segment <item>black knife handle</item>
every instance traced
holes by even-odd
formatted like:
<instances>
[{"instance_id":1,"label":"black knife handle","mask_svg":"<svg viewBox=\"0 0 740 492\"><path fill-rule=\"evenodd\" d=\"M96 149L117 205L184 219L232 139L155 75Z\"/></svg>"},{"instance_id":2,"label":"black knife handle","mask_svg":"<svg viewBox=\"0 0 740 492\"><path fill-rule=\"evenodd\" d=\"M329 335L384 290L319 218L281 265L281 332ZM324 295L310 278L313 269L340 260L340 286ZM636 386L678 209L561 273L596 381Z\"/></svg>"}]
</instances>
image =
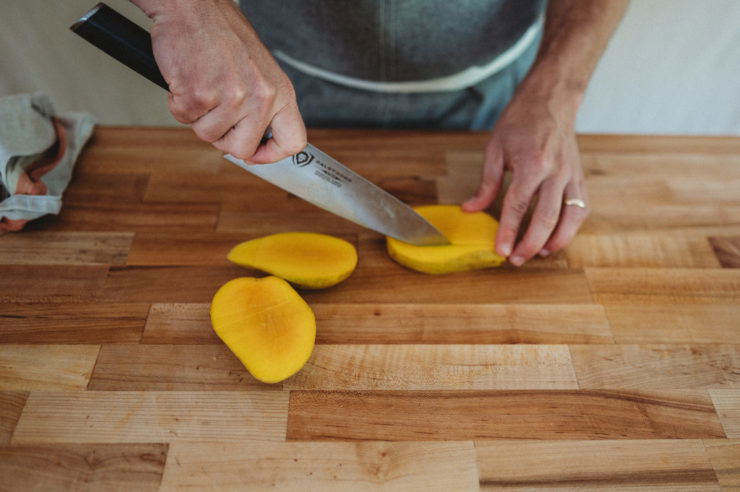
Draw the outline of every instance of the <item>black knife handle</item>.
<instances>
[{"instance_id":1,"label":"black knife handle","mask_svg":"<svg viewBox=\"0 0 740 492\"><path fill-rule=\"evenodd\" d=\"M156 63L152 49L151 36L147 31L105 4L101 2L85 14L71 26L71 30L95 46L166 90L169 90L168 85L164 79Z\"/></svg>"}]
</instances>

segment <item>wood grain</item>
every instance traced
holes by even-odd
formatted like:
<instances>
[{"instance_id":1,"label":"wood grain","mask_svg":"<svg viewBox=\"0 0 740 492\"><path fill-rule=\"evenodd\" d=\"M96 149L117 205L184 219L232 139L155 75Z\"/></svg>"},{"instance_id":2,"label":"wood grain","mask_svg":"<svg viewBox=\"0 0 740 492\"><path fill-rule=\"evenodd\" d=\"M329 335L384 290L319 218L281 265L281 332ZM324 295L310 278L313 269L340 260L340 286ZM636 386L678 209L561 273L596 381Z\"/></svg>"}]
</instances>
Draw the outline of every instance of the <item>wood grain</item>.
<instances>
[{"instance_id":1,"label":"wood grain","mask_svg":"<svg viewBox=\"0 0 740 492\"><path fill-rule=\"evenodd\" d=\"M456 304L463 303L478 304L501 303L532 304L587 304L593 302L583 270L573 270L487 270L449 275L432 276L409 271L400 266L383 270L359 266L350 278L334 288L321 291L306 291L301 293L309 303L405 303L428 304ZM538 285L535 290L531 285Z\"/></svg>"},{"instance_id":2,"label":"wood grain","mask_svg":"<svg viewBox=\"0 0 740 492\"><path fill-rule=\"evenodd\" d=\"M740 306L736 304L681 304L629 305L618 304L604 306L616 342L622 344L655 344L665 342L681 344L697 344L720 343L740 344L740 331L738 327L740 316Z\"/></svg>"},{"instance_id":3,"label":"wood grain","mask_svg":"<svg viewBox=\"0 0 740 492\"><path fill-rule=\"evenodd\" d=\"M97 344L102 343L136 343L141 338L149 309L149 303L128 303L124 304L108 303L0 303L0 343L72 344L77 343Z\"/></svg>"},{"instance_id":4,"label":"wood grain","mask_svg":"<svg viewBox=\"0 0 740 492\"><path fill-rule=\"evenodd\" d=\"M271 387L256 380L250 375L241 363L224 344L214 345L162 345L116 344L102 347L88 386L89 390L134 391L168 391L205 390L209 391L236 390L252 387Z\"/></svg>"},{"instance_id":5,"label":"wood grain","mask_svg":"<svg viewBox=\"0 0 740 492\"><path fill-rule=\"evenodd\" d=\"M706 450L716 474L719 482L723 490L735 490L740 488L740 439L725 439L723 440L705 440L704 443Z\"/></svg>"},{"instance_id":6,"label":"wood grain","mask_svg":"<svg viewBox=\"0 0 740 492\"><path fill-rule=\"evenodd\" d=\"M18 420L25 405L28 396L28 392L22 391L0 391L0 445L9 443Z\"/></svg>"},{"instance_id":7,"label":"wood grain","mask_svg":"<svg viewBox=\"0 0 740 492\"><path fill-rule=\"evenodd\" d=\"M571 345L572 360L580 387L586 389L602 388L617 389L662 389L740 387L740 345L646 345Z\"/></svg>"},{"instance_id":8,"label":"wood grain","mask_svg":"<svg viewBox=\"0 0 740 492\"><path fill-rule=\"evenodd\" d=\"M717 479L701 440L685 440L678 441L672 440L617 440L585 441L478 441L475 446L482 490L523 489L569 490L574 489L606 489L623 490L633 488L677 490L688 489L717 490Z\"/></svg>"},{"instance_id":9,"label":"wood grain","mask_svg":"<svg viewBox=\"0 0 740 492\"><path fill-rule=\"evenodd\" d=\"M218 219L219 207L218 203L192 203L154 202L142 203L112 200L108 201L93 201L66 203L58 216L49 216L37 222L28 223L27 230L41 230L111 231L135 232L156 230L161 231L170 231L213 230Z\"/></svg>"},{"instance_id":10,"label":"wood grain","mask_svg":"<svg viewBox=\"0 0 740 492\"><path fill-rule=\"evenodd\" d=\"M721 266L712 252L710 244L705 237L692 237L658 234L616 234L604 235L582 234L576 237L566 250L568 265L573 268L596 267L621 267L712 268Z\"/></svg>"},{"instance_id":11,"label":"wood grain","mask_svg":"<svg viewBox=\"0 0 740 492\"><path fill-rule=\"evenodd\" d=\"M63 444L65 445L0 446L0 480L6 490L44 490L67 491L94 490L119 491L142 490L157 491L162 478L167 452L167 444Z\"/></svg>"},{"instance_id":12,"label":"wood grain","mask_svg":"<svg viewBox=\"0 0 740 492\"><path fill-rule=\"evenodd\" d=\"M131 173L162 174L168 175L193 172L201 173L208 172L217 173L223 160L221 152L198 139L194 133L178 128L159 128L155 129L144 127L96 127L92 144L87 147L76 166L77 173L118 173L127 174Z\"/></svg>"},{"instance_id":13,"label":"wood grain","mask_svg":"<svg viewBox=\"0 0 740 492\"><path fill-rule=\"evenodd\" d=\"M70 393L54 392L32 392L16 428L11 444L42 443L93 443L170 442L179 440L222 441L239 441L247 439L270 441L284 441L287 417L288 393L279 391L250 390L225 392L159 392L155 391L137 392L112 392L94 391Z\"/></svg>"},{"instance_id":14,"label":"wood grain","mask_svg":"<svg viewBox=\"0 0 740 492\"><path fill-rule=\"evenodd\" d=\"M710 237L709 241L720 264L726 268L740 268L740 237Z\"/></svg>"},{"instance_id":15,"label":"wood grain","mask_svg":"<svg viewBox=\"0 0 740 492\"><path fill-rule=\"evenodd\" d=\"M84 265L88 264L117 265L125 264L126 260L133 237L133 233L125 232L24 232L26 233L9 235L0 241L0 256L3 264L32 265Z\"/></svg>"},{"instance_id":16,"label":"wood grain","mask_svg":"<svg viewBox=\"0 0 740 492\"><path fill-rule=\"evenodd\" d=\"M366 392L330 392L292 391L287 436L290 440L458 440L481 439L685 439L725 437L711 401L705 391L644 392L588 391L516 391L402 392L388 391Z\"/></svg>"},{"instance_id":17,"label":"wood grain","mask_svg":"<svg viewBox=\"0 0 740 492\"><path fill-rule=\"evenodd\" d=\"M235 209L229 210L228 208L220 212L216 232L228 232L245 234L266 235L281 232L307 231L335 235L357 234L363 230L359 225L329 213L318 210L312 213L290 214L276 212L248 213L241 209Z\"/></svg>"},{"instance_id":18,"label":"wood grain","mask_svg":"<svg viewBox=\"0 0 740 492\"><path fill-rule=\"evenodd\" d=\"M585 272L597 301L604 304L615 304L619 303L634 304L719 303L723 304L740 302L740 271L732 269L671 269L649 268L586 268Z\"/></svg>"},{"instance_id":19,"label":"wood grain","mask_svg":"<svg viewBox=\"0 0 740 492\"><path fill-rule=\"evenodd\" d=\"M203 489L236 490L279 490L283 491L306 490L336 491L417 490L443 491L458 490L478 490L478 477L473 446L470 442L440 442L410 443L369 442L347 443L269 443L248 441L241 443L192 443L180 442L172 443L162 485L162 490Z\"/></svg>"},{"instance_id":20,"label":"wood grain","mask_svg":"<svg viewBox=\"0 0 740 492\"><path fill-rule=\"evenodd\" d=\"M710 394L713 402L726 433L729 438L740 438L740 390L734 389L710 389Z\"/></svg>"},{"instance_id":21,"label":"wood grain","mask_svg":"<svg viewBox=\"0 0 740 492\"><path fill-rule=\"evenodd\" d=\"M235 265L229 266L137 266L111 267L104 290L100 295L104 301L128 303L151 302L155 303L210 302L213 296L220 286L234 278L246 276L254 276L257 272L244 269Z\"/></svg>"},{"instance_id":22,"label":"wood grain","mask_svg":"<svg viewBox=\"0 0 740 492\"><path fill-rule=\"evenodd\" d=\"M100 291L104 284L108 271L108 265L87 266L51 265L0 265L0 303L50 302L74 302L89 301L98 297Z\"/></svg>"},{"instance_id":23,"label":"wood grain","mask_svg":"<svg viewBox=\"0 0 740 492\"><path fill-rule=\"evenodd\" d=\"M316 347L311 358L302 370L283 384L289 389L314 390L468 390L503 389L575 389L577 385L567 346L561 345L551 346L543 345L325 345Z\"/></svg>"},{"instance_id":24,"label":"wood grain","mask_svg":"<svg viewBox=\"0 0 740 492\"><path fill-rule=\"evenodd\" d=\"M543 305L531 304L482 304L418 305L410 304L312 304L317 320L317 343L336 344L378 344L393 343L504 344L515 343L538 344L588 343L609 343L613 341L608 321L601 306L590 304Z\"/></svg>"},{"instance_id":25,"label":"wood grain","mask_svg":"<svg viewBox=\"0 0 740 492\"><path fill-rule=\"evenodd\" d=\"M79 168L64 193L63 204L80 203L120 201L139 202L143 201L145 191L151 176L146 173L129 173L125 174L119 173L115 174L107 173L90 173L80 172Z\"/></svg>"},{"instance_id":26,"label":"wood grain","mask_svg":"<svg viewBox=\"0 0 740 492\"><path fill-rule=\"evenodd\" d=\"M0 390L75 390L84 389L87 385L100 348L98 345L26 345L0 344Z\"/></svg>"},{"instance_id":27,"label":"wood grain","mask_svg":"<svg viewBox=\"0 0 740 492\"><path fill-rule=\"evenodd\" d=\"M218 344L223 343L212 329L209 312L210 308L210 303L153 303L151 307L147 319L141 343L164 344Z\"/></svg>"}]
</instances>

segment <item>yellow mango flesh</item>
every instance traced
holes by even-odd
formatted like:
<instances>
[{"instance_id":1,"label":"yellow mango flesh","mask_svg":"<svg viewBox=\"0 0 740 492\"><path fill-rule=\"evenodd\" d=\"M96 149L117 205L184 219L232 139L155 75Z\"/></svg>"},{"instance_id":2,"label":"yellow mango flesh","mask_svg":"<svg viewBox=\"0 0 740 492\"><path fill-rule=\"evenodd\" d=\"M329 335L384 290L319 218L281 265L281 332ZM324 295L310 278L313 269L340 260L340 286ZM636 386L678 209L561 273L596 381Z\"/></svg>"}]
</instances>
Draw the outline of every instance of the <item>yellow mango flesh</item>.
<instances>
[{"instance_id":1,"label":"yellow mango flesh","mask_svg":"<svg viewBox=\"0 0 740 492\"><path fill-rule=\"evenodd\" d=\"M328 235L314 233L292 232L275 234L244 242L234 247L227 256L229 260L241 266L258 269L284 279L300 287L311 289L318 289L332 286L348 278L357 266L357 253L355 247L347 241Z\"/></svg>"},{"instance_id":2,"label":"yellow mango flesh","mask_svg":"<svg viewBox=\"0 0 740 492\"><path fill-rule=\"evenodd\" d=\"M239 359L255 378L266 383L277 383L291 376L300 370L308 360L313 350L316 332L315 316L312 310L288 282L276 277L254 278L244 277L229 281L218 290L213 298L210 311L212 326L219 337Z\"/></svg>"},{"instance_id":3,"label":"yellow mango flesh","mask_svg":"<svg viewBox=\"0 0 740 492\"><path fill-rule=\"evenodd\" d=\"M438 246L416 246L391 238L387 238L387 249L390 256L400 264L417 271L430 274L443 274L498 266L506 260L494 252L494 242L498 224L494 218L484 212L466 213L458 205L433 205L416 207L416 211L436 227L447 237L451 244Z\"/></svg>"}]
</instances>

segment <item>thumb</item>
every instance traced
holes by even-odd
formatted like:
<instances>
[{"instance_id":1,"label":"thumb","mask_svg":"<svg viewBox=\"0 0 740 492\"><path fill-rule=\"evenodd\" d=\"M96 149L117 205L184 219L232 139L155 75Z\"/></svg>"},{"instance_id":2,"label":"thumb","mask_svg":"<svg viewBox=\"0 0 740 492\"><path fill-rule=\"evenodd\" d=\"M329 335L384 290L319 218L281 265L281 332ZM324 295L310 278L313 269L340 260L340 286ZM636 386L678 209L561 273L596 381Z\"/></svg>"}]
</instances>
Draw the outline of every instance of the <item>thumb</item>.
<instances>
[{"instance_id":1,"label":"thumb","mask_svg":"<svg viewBox=\"0 0 740 492\"><path fill-rule=\"evenodd\" d=\"M482 175L480 184L474 196L469 199L462 204L463 210L467 212L476 212L484 209L491 205L495 199L500 189L504 169L503 156L498 147L489 146L486 151Z\"/></svg>"}]
</instances>

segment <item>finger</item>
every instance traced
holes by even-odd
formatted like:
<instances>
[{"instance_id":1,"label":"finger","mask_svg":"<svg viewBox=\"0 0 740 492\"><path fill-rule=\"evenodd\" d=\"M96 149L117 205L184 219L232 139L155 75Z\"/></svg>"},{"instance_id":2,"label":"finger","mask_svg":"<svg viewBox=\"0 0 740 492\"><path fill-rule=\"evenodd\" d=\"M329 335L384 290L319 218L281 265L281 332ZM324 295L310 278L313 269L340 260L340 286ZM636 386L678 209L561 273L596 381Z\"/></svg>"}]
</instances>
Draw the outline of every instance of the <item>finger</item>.
<instances>
[{"instance_id":1,"label":"finger","mask_svg":"<svg viewBox=\"0 0 740 492\"><path fill-rule=\"evenodd\" d=\"M511 186L510 186L504 198L501 219L496 238L496 250L499 255L507 257L511 254L521 223L528 209L534 194L540 184L539 180L534 180L521 174L514 173Z\"/></svg>"},{"instance_id":2,"label":"finger","mask_svg":"<svg viewBox=\"0 0 740 492\"><path fill-rule=\"evenodd\" d=\"M234 94L214 108L193 122L191 126L198 137L205 141L212 143L221 139L245 117L247 110L245 103L245 96L242 94Z\"/></svg>"},{"instance_id":3,"label":"finger","mask_svg":"<svg viewBox=\"0 0 740 492\"><path fill-rule=\"evenodd\" d=\"M250 158L254 155L260 143L268 124L264 117L259 117L253 114L249 114L243 118L229 131L220 139L213 142L214 147L245 161L250 162Z\"/></svg>"},{"instance_id":4,"label":"finger","mask_svg":"<svg viewBox=\"0 0 740 492\"><path fill-rule=\"evenodd\" d=\"M476 212L487 208L495 199L500 189L504 171L503 157L499 145L489 145L486 149L481 182L475 195L462 204L463 210L467 212Z\"/></svg>"},{"instance_id":5,"label":"finger","mask_svg":"<svg viewBox=\"0 0 740 492\"><path fill-rule=\"evenodd\" d=\"M554 178L544 182L539 191L538 201L527 231L522 239L511 254L510 261L514 266L520 266L537 254L548 240L559 222L561 211L563 192L565 184Z\"/></svg>"},{"instance_id":6,"label":"finger","mask_svg":"<svg viewBox=\"0 0 740 492\"><path fill-rule=\"evenodd\" d=\"M296 104L291 104L275 115L270 124L272 132L272 137L265 144L261 145L250 159L251 162L258 163L270 163L298 153L306 147L307 143L306 129L298 108Z\"/></svg>"},{"instance_id":7,"label":"finger","mask_svg":"<svg viewBox=\"0 0 740 492\"><path fill-rule=\"evenodd\" d=\"M546 256L553 252L559 251L569 244L585 220L589 212L589 208L582 208L575 205L563 206L563 210L557 227L552 235L546 243L540 254ZM564 194L564 199L575 198L579 198L588 204L585 187L582 180L578 180L570 183L566 186Z\"/></svg>"},{"instance_id":8,"label":"finger","mask_svg":"<svg viewBox=\"0 0 740 492\"><path fill-rule=\"evenodd\" d=\"M168 97L168 104L170 112L177 121L186 124L192 124L213 109L218 105L218 92L213 88L208 90L190 91L183 95L179 95L175 93L170 93Z\"/></svg>"}]
</instances>

